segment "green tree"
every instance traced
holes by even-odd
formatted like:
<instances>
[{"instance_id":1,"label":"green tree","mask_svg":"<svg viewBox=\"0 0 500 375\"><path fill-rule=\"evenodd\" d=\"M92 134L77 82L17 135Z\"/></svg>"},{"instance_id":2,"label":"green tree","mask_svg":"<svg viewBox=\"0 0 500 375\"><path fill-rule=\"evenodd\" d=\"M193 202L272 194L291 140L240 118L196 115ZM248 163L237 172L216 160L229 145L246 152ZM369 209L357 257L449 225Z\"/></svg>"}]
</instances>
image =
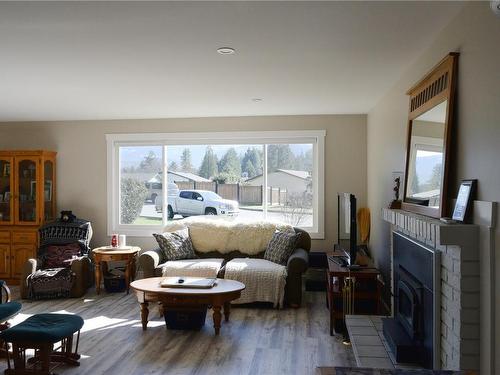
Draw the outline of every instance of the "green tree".
<instances>
[{"instance_id":1,"label":"green tree","mask_svg":"<svg viewBox=\"0 0 500 375\"><path fill-rule=\"evenodd\" d=\"M143 172L157 172L162 169L161 166L162 161L158 157L154 151L150 150L148 154L141 161L139 165L139 169Z\"/></svg>"},{"instance_id":2,"label":"green tree","mask_svg":"<svg viewBox=\"0 0 500 375\"><path fill-rule=\"evenodd\" d=\"M230 176L235 176L238 180L241 176L241 164L239 156L234 148L229 148L226 152L222 158L219 163L219 172L222 174L226 174Z\"/></svg>"},{"instance_id":3,"label":"green tree","mask_svg":"<svg viewBox=\"0 0 500 375\"><path fill-rule=\"evenodd\" d=\"M260 150L254 147L248 148L246 152L241 161L241 166L242 172L246 173L249 178L255 177L256 176L262 174L262 159Z\"/></svg>"},{"instance_id":4,"label":"green tree","mask_svg":"<svg viewBox=\"0 0 500 375\"><path fill-rule=\"evenodd\" d=\"M247 178L251 178L255 176L259 174L255 172L257 171L256 170L253 164L248 158L242 168L242 172L247 174Z\"/></svg>"},{"instance_id":5,"label":"green tree","mask_svg":"<svg viewBox=\"0 0 500 375\"><path fill-rule=\"evenodd\" d=\"M429 189L439 189L441 185L442 169L442 163L439 163L434 166L432 170L431 176L428 182L428 185Z\"/></svg>"},{"instance_id":6,"label":"green tree","mask_svg":"<svg viewBox=\"0 0 500 375\"><path fill-rule=\"evenodd\" d=\"M289 145L287 144L278 144L276 145L269 145L267 150L268 160L268 171L273 172L279 169L294 169L295 157Z\"/></svg>"},{"instance_id":7,"label":"green tree","mask_svg":"<svg viewBox=\"0 0 500 375\"><path fill-rule=\"evenodd\" d=\"M217 184L222 184L237 183L240 181L240 177L233 174L229 174L224 172L222 172L213 177L213 181L219 183Z\"/></svg>"},{"instance_id":8,"label":"green tree","mask_svg":"<svg viewBox=\"0 0 500 375\"><path fill-rule=\"evenodd\" d=\"M147 195L148 195L148 191L144 184L137 180L132 178L123 178L120 185L121 209L121 224L130 224L134 222L140 214Z\"/></svg>"},{"instance_id":9,"label":"green tree","mask_svg":"<svg viewBox=\"0 0 500 375\"><path fill-rule=\"evenodd\" d=\"M179 166L178 165L175 161L171 161L168 166L168 170L173 171L177 171L179 170Z\"/></svg>"},{"instance_id":10,"label":"green tree","mask_svg":"<svg viewBox=\"0 0 500 375\"><path fill-rule=\"evenodd\" d=\"M203 177L209 179L213 178L214 176L218 174L218 159L211 146L207 146L204 157L201 164L198 174Z\"/></svg>"},{"instance_id":11,"label":"green tree","mask_svg":"<svg viewBox=\"0 0 500 375\"><path fill-rule=\"evenodd\" d=\"M294 164L294 168L292 169L298 170L312 172L313 166L313 161L312 146L310 150L309 148L305 153L303 152L299 155L295 156Z\"/></svg>"},{"instance_id":12,"label":"green tree","mask_svg":"<svg viewBox=\"0 0 500 375\"><path fill-rule=\"evenodd\" d=\"M194 168L192 164L191 152L188 148L184 148L184 149L181 155L181 170L184 172L193 172Z\"/></svg>"}]
</instances>

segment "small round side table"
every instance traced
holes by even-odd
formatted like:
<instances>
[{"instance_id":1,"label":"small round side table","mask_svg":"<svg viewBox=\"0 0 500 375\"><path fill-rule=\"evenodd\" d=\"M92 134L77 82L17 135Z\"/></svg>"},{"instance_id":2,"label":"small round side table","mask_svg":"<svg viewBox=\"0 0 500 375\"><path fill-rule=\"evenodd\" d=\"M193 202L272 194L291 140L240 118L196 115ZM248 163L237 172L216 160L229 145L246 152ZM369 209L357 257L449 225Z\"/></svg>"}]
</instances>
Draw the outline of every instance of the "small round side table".
<instances>
[{"instance_id":1,"label":"small round side table","mask_svg":"<svg viewBox=\"0 0 500 375\"><path fill-rule=\"evenodd\" d=\"M95 269L95 278L96 292L99 296L102 277L101 262L106 261L126 261L125 275L126 293L128 294L131 280L133 280L135 276L135 269L136 267L135 262L137 253L142 249L136 246L128 246L123 248L107 246L104 246L93 249L92 252L94 257Z\"/></svg>"}]
</instances>

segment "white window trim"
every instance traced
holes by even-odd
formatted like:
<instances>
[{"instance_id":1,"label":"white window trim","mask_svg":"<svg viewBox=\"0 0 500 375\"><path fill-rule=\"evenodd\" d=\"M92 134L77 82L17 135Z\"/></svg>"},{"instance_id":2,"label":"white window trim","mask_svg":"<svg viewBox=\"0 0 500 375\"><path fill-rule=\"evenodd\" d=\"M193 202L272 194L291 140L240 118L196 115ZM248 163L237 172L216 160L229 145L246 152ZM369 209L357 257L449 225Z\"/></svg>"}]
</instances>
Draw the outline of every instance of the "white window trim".
<instances>
[{"instance_id":1,"label":"white window trim","mask_svg":"<svg viewBox=\"0 0 500 375\"><path fill-rule=\"evenodd\" d=\"M313 143L313 178L313 207L317 208L314 213L313 221L316 225L310 233L312 239L324 239L324 178L325 130L299 131L284 131L265 131L259 132L253 131L231 132L153 133L106 134L107 152L107 208L108 212L107 229L108 235L115 233L125 234L131 236L146 237L159 230L164 225L154 226L138 226L119 224L119 165L119 146L126 146L159 145L157 146L211 144L276 144L299 143Z\"/></svg>"}]
</instances>

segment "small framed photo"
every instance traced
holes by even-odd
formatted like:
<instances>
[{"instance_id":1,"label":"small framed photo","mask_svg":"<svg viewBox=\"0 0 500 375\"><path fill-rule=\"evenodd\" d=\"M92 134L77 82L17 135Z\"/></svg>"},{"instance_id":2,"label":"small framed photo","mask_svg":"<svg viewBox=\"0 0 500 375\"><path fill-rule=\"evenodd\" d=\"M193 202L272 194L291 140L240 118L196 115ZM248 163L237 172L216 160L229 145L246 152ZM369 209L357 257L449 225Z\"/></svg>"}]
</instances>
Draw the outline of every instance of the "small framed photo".
<instances>
[{"instance_id":1,"label":"small framed photo","mask_svg":"<svg viewBox=\"0 0 500 375\"><path fill-rule=\"evenodd\" d=\"M466 221L470 213L471 202L475 194L477 180L462 180L458 193L453 213L452 219L458 221L462 222Z\"/></svg>"}]
</instances>

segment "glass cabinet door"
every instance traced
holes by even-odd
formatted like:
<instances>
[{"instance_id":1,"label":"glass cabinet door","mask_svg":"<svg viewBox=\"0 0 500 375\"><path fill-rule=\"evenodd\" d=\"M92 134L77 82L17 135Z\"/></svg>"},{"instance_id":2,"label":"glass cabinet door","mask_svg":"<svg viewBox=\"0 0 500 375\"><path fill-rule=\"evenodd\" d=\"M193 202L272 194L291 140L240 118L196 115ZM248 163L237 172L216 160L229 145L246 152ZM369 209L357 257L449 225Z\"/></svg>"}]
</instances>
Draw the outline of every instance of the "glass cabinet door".
<instances>
[{"instance_id":1,"label":"glass cabinet door","mask_svg":"<svg viewBox=\"0 0 500 375\"><path fill-rule=\"evenodd\" d=\"M8 224L13 222L13 197L11 187L13 187L13 171L12 158L2 158L0 161L0 223Z\"/></svg>"},{"instance_id":2,"label":"glass cabinet door","mask_svg":"<svg viewBox=\"0 0 500 375\"><path fill-rule=\"evenodd\" d=\"M46 160L44 163L44 194L43 198L44 206L44 221L51 221L55 219L55 208L54 185L54 164L52 160Z\"/></svg>"},{"instance_id":3,"label":"glass cabinet door","mask_svg":"<svg viewBox=\"0 0 500 375\"><path fill-rule=\"evenodd\" d=\"M17 179L17 185L16 200L17 204L16 221L18 223L27 223L32 224L38 222L37 213L37 159L21 158L16 159Z\"/></svg>"}]
</instances>

